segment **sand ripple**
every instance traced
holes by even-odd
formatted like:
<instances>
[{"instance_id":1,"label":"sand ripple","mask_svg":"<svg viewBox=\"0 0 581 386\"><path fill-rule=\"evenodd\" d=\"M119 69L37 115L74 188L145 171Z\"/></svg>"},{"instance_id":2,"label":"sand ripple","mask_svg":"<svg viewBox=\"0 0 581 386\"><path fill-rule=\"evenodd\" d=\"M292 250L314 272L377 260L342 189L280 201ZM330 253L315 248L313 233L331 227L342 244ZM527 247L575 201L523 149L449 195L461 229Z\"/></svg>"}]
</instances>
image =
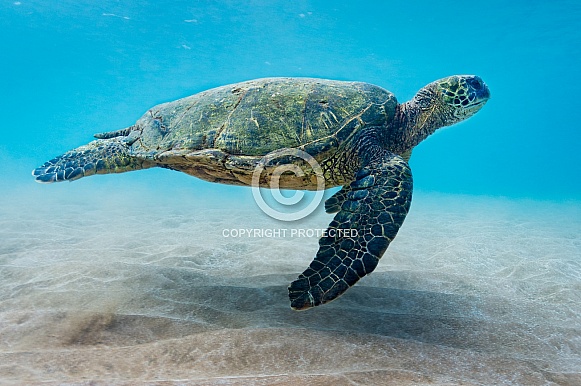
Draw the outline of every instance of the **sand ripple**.
<instances>
[{"instance_id":1,"label":"sand ripple","mask_svg":"<svg viewBox=\"0 0 581 386\"><path fill-rule=\"evenodd\" d=\"M289 310L286 287L309 263L317 248L317 238L224 238L224 228L324 228L331 217L321 213L293 225L274 222L260 213L247 194L221 202L136 192L64 191L6 196L0 207L0 381L7 384L36 383L120 384L323 385L381 384L404 385L451 384L581 385L581 210L578 203L556 203L442 195L417 195L404 227L375 272L333 303L303 313Z\"/></svg>"}]
</instances>

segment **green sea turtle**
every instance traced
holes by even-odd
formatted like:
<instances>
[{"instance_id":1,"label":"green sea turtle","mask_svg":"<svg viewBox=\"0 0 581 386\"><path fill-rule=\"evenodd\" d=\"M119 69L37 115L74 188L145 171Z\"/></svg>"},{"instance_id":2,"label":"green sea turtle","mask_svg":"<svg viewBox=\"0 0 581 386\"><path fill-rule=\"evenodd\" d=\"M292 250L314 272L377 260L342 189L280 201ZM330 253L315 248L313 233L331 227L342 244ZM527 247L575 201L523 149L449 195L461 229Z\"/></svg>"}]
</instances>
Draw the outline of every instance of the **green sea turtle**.
<instances>
[{"instance_id":1,"label":"green sea turtle","mask_svg":"<svg viewBox=\"0 0 581 386\"><path fill-rule=\"evenodd\" d=\"M399 104L392 92L368 83L299 78L271 78L254 80L216 88L154 107L145 113L134 125L124 129L94 135L98 139L50 160L32 172L36 180L43 183L75 180L88 175L124 172L158 166L187 173L208 181L239 185L251 185L254 171L266 154L282 149L293 149L306 152L318 162L324 176L324 188L343 187L324 203L327 213L337 213L319 243L319 250L310 265L288 288L292 309L307 309L333 300L374 269L403 222L410 206L412 194L412 175L407 162L414 147L437 129L466 119L481 109L491 94L479 76L461 75L437 80L424 87L408 102ZM267 165L259 185L268 187L270 177L277 166L289 164L299 166L304 173L278 173L280 188L317 190L317 175L308 163L298 158L279 157L273 165Z\"/></svg>"}]
</instances>

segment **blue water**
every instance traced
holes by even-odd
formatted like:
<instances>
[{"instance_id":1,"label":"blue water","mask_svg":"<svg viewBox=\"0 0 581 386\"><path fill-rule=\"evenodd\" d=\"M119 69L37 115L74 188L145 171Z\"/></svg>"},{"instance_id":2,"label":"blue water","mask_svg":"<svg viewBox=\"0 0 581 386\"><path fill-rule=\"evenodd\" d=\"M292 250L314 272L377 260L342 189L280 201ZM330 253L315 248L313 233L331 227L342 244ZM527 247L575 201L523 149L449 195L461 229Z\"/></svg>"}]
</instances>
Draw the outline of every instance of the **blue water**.
<instances>
[{"instance_id":1,"label":"blue water","mask_svg":"<svg viewBox=\"0 0 581 386\"><path fill-rule=\"evenodd\" d=\"M473 73L480 75L491 88L492 98L485 108L469 121L437 133L417 148L411 160L417 190L555 199L578 198L581 194L581 132L578 119L581 52L581 4L577 1L478 2L460 5L456 2L328 1L296 1L290 2L186 1L133 3L128 1L61 1L57 3L24 0L0 3L0 71L3 91L0 98L6 116L1 121L0 159L3 165L2 185L31 184L30 170L61 152L89 141L93 133L127 127L151 106L220 85L266 76L305 76L372 82L393 91L401 102L410 99L422 85L451 74ZM198 183L178 174L166 177L173 185ZM148 171L136 176L115 178L149 179L159 171Z\"/></svg>"},{"instance_id":2,"label":"blue water","mask_svg":"<svg viewBox=\"0 0 581 386\"><path fill-rule=\"evenodd\" d=\"M0 5L0 134L0 383L21 384L97 381L107 384L203 381L207 384L438 384L581 385L581 125L579 121L581 78L581 1L495 1L462 3L449 1L226 1L82 1L1 0ZM493 95L481 111L466 121L435 133L415 149L411 158L415 191L410 214L375 271L332 303L299 313L289 309L287 285L307 267L318 248L316 237L225 238L224 230L289 228L324 229L332 218L320 208L314 215L289 225L269 218L255 206L250 189L209 183L184 174L162 169L99 176L47 186L35 183L30 171L55 156L92 140L92 134L131 126L148 108L214 87L261 77L290 76L362 81L376 84L393 92L403 103L429 82L453 74L481 75Z\"/></svg>"}]
</instances>

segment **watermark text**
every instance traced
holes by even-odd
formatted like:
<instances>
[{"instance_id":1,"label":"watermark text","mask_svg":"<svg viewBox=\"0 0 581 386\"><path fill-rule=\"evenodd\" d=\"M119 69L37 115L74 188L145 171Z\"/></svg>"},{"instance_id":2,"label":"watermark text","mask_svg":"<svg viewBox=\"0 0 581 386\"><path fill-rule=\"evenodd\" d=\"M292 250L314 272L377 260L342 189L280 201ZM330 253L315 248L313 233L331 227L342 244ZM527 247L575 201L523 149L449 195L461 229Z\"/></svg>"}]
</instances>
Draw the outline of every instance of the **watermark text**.
<instances>
[{"instance_id":1,"label":"watermark text","mask_svg":"<svg viewBox=\"0 0 581 386\"><path fill-rule=\"evenodd\" d=\"M354 238L358 237L358 233L357 229L337 229L333 228L327 229L297 228L232 228L228 229L223 229L222 232L223 237L228 238L276 238L293 237L297 238L328 237L341 237Z\"/></svg>"}]
</instances>

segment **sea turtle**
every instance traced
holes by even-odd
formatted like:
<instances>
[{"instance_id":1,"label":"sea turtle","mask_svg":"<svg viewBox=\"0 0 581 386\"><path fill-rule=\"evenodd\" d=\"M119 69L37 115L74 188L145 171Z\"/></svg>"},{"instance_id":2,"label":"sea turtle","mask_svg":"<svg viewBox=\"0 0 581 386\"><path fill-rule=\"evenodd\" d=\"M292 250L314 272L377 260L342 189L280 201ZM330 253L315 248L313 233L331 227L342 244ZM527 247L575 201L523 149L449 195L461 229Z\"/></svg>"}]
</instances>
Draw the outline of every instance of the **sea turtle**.
<instances>
[{"instance_id":1,"label":"sea turtle","mask_svg":"<svg viewBox=\"0 0 581 386\"><path fill-rule=\"evenodd\" d=\"M429 83L409 101L399 105L392 92L368 83L304 78L265 78L215 88L175 101L158 105L149 110L133 125L125 129L94 135L97 139L51 160L33 171L36 181L44 183L75 180L88 175L124 172L157 166L183 172L208 181L239 185L251 185L254 171L266 154L282 149L294 149L307 153L317 161L324 176L324 188L343 187L324 203L327 213L337 213L319 242L319 250L310 265L288 288L292 308L300 311L335 299L364 276L372 272L402 224L410 206L412 194L412 175L407 162L413 148L438 128L462 121L479 111L490 97L489 90L479 76L455 75ZM258 181L266 187L275 167L286 164L299 166L304 173L278 173L280 188L317 190L317 175L307 162L298 158L280 156Z\"/></svg>"}]
</instances>

